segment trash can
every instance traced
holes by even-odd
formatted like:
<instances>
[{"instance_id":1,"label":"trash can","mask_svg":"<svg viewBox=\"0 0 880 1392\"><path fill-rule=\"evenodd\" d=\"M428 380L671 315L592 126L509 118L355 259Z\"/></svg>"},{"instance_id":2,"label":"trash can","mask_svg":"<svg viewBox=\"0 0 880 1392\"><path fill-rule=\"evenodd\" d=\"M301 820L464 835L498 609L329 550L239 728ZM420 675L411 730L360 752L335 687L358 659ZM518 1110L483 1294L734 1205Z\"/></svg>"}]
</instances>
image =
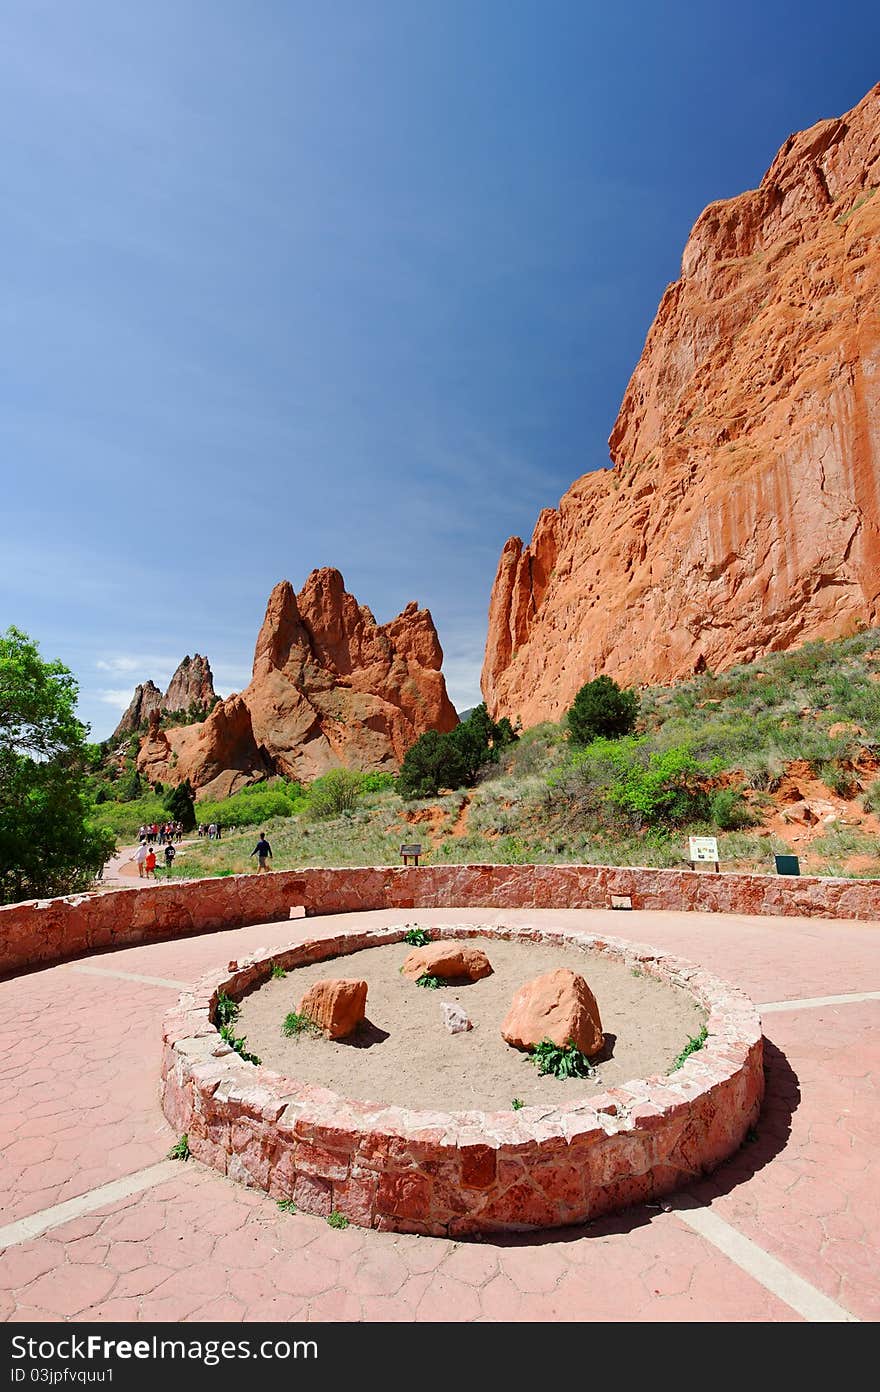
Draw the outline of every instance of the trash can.
<instances>
[{"instance_id":1,"label":"trash can","mask_svg":"<svg viewBox=\"0 0 880 1392\"><path fill-rule=\"evenodd\" d=\"M783 875L799 876L800 872L799 859L797 855L775 855L776 874Z\"/></svg>"}]
</instances>

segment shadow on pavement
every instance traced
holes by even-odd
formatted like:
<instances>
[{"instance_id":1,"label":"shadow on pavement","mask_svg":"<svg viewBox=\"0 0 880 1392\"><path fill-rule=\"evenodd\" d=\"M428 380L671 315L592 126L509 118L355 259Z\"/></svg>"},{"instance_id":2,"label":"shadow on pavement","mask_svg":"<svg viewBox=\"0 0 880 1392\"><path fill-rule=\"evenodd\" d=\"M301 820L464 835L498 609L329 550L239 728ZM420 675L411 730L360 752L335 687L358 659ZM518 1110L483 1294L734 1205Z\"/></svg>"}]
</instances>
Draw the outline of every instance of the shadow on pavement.
<instances>
[{"instance_id":1,"label":"shadow on pavement","mask_svg":"<svg viewBox=\"0 0 880 1392\"><path fill-rule=\"evenodd\" d=\"M676 1200L686 1197L700 1205L726 1194L751 1178L785 1148L791 1132L791 1119L801 1100L799 1080L783 1051L764 1037L765 1098L752 1141L748 1139L738 1151L712 1174L654 1203L644 1203L587 1223L564 1228L547 1229L537 1233L501 1233L483 1236L482 1243L500 1247L524 1247L557 1244L626 1233L651 1223L658 1214L676 1206Z\"/></svg>"}]
</instances>

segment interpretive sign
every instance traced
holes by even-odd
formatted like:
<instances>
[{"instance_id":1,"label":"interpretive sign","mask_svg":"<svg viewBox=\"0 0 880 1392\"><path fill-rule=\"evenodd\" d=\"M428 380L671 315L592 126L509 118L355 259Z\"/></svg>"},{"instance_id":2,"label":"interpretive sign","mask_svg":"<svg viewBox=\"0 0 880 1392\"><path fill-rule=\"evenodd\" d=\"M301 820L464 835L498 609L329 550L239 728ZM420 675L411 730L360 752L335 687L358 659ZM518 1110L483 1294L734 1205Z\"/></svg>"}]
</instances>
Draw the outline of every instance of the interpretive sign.
<instances>
[{"instance_id":1,"label":"interpretive sign","mask_svg":"<svg viewBox=\"0 0 880 1392\"><path fill-rule=\"evenodd\" d=\"M712 862L717 863L719 859L717 837L689 837L689 859L693 862Z\"/></svg>"}]
</instances>

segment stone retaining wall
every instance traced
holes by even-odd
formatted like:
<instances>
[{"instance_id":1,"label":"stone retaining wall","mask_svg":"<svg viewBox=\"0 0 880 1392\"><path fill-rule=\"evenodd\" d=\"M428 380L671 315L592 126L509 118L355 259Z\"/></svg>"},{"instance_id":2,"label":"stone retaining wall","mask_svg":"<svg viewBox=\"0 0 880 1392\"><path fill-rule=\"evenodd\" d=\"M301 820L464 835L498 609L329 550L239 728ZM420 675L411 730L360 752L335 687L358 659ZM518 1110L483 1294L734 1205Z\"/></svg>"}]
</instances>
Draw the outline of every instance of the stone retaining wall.
<instances>
[{"instance_id":1,"label":"stone retaining wall","mask_svg":"<svg viewBox=\"0 0 880 1392\"><path fill-rule=\"evenodd\" d=\"M609 908L611 895L630 895L635 909L644 909L860 919L880 919L880 881L563 865L447 865L443 866L311 869L167 883L0 907L0 975L105 949L288 918L290 906L303 904L308 914L374 910L448 907L541 908Z\"/></svg>"},{"instance_id":2,"label":"stone retaining wall","mask_svg":"<svg viewBox=\"0 0 880 1392\"><path fill-rule=\"evenodd\" d=\"M246 1063L222 1041L212 1021L220 990L236 998L268 977L276 961L287 969L404 938L404 927L357 931L254 955L202 979L164 1019L161 1104L176 1134L186 1134L194 1156L231 1177L321 1217L336 1210L361 1226L453 1237L509 1229L524 1230L574 1224L669 1192L714 1168L737 1149L758 1117L764 1089L761 1022L748 997L684 961L636 945L577 932L465 925L442 929L442 937L483 935L576 946L622 958L625 964L690 992L707 1012L708 1043L673 1074L634 1081L566 1106L531 1106L515 1112L426 1112L346 1099L326 1088L287 1079L265 1067Z\"/></svg>"}]
</instances>

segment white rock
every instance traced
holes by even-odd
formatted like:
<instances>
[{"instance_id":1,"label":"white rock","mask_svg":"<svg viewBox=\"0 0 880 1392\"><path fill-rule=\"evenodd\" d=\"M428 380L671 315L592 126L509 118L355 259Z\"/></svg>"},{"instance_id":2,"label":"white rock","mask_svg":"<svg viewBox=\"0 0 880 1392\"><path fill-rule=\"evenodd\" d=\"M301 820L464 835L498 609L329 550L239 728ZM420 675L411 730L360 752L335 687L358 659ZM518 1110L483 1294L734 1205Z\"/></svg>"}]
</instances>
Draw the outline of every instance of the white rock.
<instances>
[{"instance_id":1,"label":"white rock","mask_svg":"<svg viewBox=\"0 0 880 1392\"><path fill-rule=\"evenodd\" d=\"M445 1027L452 1034L471 1030L473 1026L464 1009L457 1003L441 1002L441 1010Z\"/></svg>"}]
</instances>

